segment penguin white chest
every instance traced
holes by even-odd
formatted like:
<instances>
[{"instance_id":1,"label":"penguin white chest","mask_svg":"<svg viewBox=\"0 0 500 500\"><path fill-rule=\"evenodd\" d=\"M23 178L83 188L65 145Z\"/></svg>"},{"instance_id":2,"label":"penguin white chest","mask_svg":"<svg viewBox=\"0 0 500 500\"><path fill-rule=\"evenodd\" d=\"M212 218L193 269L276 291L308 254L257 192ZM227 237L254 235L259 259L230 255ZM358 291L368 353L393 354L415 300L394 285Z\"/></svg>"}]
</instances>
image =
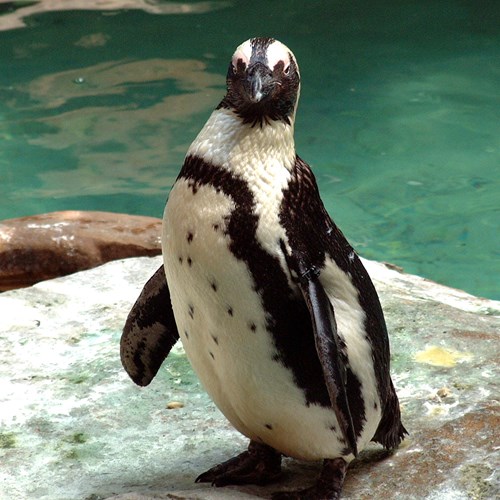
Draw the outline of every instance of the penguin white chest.
<instances>
[{"instance_id":1,"label":"penguin white chest","mask_svg":"<svg viewBox=\"0 0 500 500\"><path fill-rule=\"evenodd\" d=\"M250 388L254 375L246 372L249 359L272 351L272 345L268 336L256 334L265 328L265 315L245 264L235 258L229 249L229 239L227 235L227 223L235 204L230 198L210 186L195 186L187 180L179 180L172 190L165 210L163 240L163 251L167 280L171 294L172 305L181 340L191 363L208 392L226 416L243 432L246 428L239 415L245 413L245 409L239 407L246 397L243 393Z\"/></svg>"},{"instance_id":2,"label":"penguin white chest","mask_svg":"<svg viewBox=\"0 0 500 500\"><path fill-rule=\"evenodd\" d=\"M305 459L315 459L340 455L344 445L332 430L338 428L334 412L318 405L307 405L303 391L295 384L292 372L276 361L277 351L267 327L269 320L246 263L235 257L227 231L227 225L234 207L232 199L209 185L198 185L189 180L179 179L170 194L164 215L163 250L166 275L178 330L187 355L197 375L217 406L237 429L251 439L264 442L289 455Z\"/></svg>"}]
</instances>

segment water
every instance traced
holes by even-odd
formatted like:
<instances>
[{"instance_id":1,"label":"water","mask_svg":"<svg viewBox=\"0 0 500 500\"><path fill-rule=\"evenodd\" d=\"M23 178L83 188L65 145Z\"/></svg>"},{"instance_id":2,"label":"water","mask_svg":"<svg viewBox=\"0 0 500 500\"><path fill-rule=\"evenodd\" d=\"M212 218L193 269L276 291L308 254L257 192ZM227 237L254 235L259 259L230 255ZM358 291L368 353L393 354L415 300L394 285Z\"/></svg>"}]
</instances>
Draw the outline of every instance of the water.
<instances>
[{"instance_id":1,"label":"water","mask_svg":"<svg viewBox=\"0 0 500 500\"><path fill-rule=\"evenodd\" d=\"M168 190L179 171L186 149L224 93L224 75L235 45L254 35L273 35L292 48L300 64L303 84L296 128L297 151L315 170L327 210L364 257L393 262L404 269L481 296L499 298L500 105L500 2L475 0L361 1L311 1L155 2L127 1L128 10L118 9L126 2L105 2L115 10L58 10L40 13L40 2L0 2L0 219L64 209L101 210L161 216ZM59 9L79 3L68 0L44 5ZM88 0L89 8L100 3Z\"/></svg>"}]
</instances>

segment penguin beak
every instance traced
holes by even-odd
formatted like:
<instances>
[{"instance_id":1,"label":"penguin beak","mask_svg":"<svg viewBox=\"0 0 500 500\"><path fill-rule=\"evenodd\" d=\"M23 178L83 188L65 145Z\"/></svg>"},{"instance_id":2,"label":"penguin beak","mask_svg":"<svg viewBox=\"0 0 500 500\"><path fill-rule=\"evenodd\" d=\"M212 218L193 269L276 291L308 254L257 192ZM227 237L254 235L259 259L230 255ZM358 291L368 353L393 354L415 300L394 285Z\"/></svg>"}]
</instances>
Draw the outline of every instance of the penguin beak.
<instances>
[{"instance_id":1,"label":"penguin beak","mask_svg":"<svg viewBox=\"0 0 500 500\"><path fill-rule=\"evenodd\" d=\"M269 94L272 87L272 74L267 65L260 62L256 62L248 67L247 74L247 78L245 82L245 89L249 100L253 103L259 103Z\"/></svg>"}]
</instances>

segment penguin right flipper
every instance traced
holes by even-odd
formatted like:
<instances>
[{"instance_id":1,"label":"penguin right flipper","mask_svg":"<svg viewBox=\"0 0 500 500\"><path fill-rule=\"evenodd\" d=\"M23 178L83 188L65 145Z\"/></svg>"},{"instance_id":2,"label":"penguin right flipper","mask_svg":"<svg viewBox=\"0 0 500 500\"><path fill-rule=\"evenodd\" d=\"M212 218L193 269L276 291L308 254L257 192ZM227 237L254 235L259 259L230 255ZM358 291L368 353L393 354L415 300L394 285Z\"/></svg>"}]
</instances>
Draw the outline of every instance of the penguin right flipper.
<instances>
[{"instance_id":1,"label":"penguin right flipper","mask_svg":"<svg viewBox=\"0 0 500 500\"><path fill-rule=\"evenodd\" d=\"M178 340L179 336L172 309L169 290L167 284L163 264L148 281L131 310L127 318L120 341L120 353L122 364L129 375L135 383L141 386L149 385L173 346Z\"/></svg>"},{"instance_id":2,"label":"penguin right flipper","mask_svg":"<svg viewBox=\"0 0 500 500\"><path fill-rule=\"evenodd\" d=\"M316 349L332 406L337 418L343 436L346 442L346 446L353 455L357 457L357 442L348 401L346 387L346 368L344 360L341 354L340 339L337 332L337 327L333 308L325 290L319 279L319 270L313 267L307 269L299 262L298 267L300 275L299 286L310 313L314 334Z\"/></svg>"},{"instance_id":3,"label":"penguin right flipper","mask_svg":"<svg viewBox=\"0 0 500 500\"><path fill-rule=\"evenodd\" d=\"M372 441L380 443L388 450L396 448L404 438L404 436L409 434L401 422L401 418L399 402L397 396L392 380L389 380L389 389L382 417Z\"/></svg>"}]
</instances>

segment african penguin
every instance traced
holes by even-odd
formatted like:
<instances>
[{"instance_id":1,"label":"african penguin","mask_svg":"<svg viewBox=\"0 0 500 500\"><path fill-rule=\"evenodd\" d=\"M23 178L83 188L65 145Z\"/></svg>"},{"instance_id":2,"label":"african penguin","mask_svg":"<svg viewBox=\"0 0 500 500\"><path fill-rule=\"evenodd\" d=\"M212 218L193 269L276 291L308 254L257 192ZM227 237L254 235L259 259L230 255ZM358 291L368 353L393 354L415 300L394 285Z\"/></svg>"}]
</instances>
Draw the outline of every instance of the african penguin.
<instances>
[{"instance_id":1,"label":"african penguin","mask_svg":"<svg viewBox=\"0 0 500 500\"><path fill-rule=\"evenodd\" d=\"M322 471L316 483L305 490L275 493L275 498L339 498L348 463L373 439L388 448L397 447L406 432L401 422L399 404L389 373L389 343L383 313L373 285L357 254L325 211L311 168L294 152L294 121L300 87L300 76L295 57L287 47L273 38L253 38L237 47L228 69L226 94L188 150L184 164L169 195L164 214L162 241L164 264L145 286L127 319L121 342L121 359L126 370L138 385L149 385L174 343L180 338L188 358L207 392L232 425L251 440L247 451L201 474L196 481L219 485L251 483L265 484L279 477L282 455L308 460L324 460Z\"/></svg>"}]
</instances>

